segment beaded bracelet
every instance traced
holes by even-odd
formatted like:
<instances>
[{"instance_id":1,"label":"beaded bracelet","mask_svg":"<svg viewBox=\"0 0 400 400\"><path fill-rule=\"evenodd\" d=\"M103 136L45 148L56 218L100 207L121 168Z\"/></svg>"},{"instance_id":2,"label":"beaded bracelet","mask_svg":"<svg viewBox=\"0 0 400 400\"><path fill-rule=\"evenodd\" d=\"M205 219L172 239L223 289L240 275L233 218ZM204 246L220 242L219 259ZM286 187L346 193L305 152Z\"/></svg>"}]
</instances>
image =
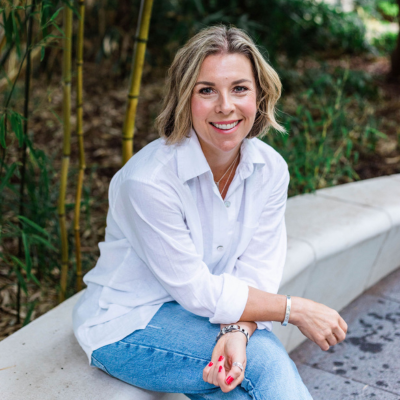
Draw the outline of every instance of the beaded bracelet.
<instances>
[{"instance_id":1,"label":"beaded bracelet","mask_svg":"<svg viewBox=\"0 0 400 400\"><path fill-rule=\"evenodd\" d=\"M218 341L222 335L223 335L229 332L238 331L242 332L246 337L247 340L246 347L249 341L249 335L247 331L243 328L242 329L239 325L233 324L230 325L225 327L221 329L219 333L216 338L216 341Z\"/></svg>"}]
</instances>

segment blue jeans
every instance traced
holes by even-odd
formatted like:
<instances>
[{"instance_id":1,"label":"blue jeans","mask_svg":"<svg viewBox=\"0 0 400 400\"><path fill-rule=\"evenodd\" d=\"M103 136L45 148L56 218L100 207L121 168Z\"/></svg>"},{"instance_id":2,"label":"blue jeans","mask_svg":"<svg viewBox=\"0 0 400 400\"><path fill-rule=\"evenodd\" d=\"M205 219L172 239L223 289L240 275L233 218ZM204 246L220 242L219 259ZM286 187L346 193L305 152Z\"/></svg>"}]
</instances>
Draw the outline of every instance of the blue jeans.
<instances>
[{"instance_id":1,"label":"blue jeans","mask_svg":"<svg viewBox=\"0 0 400 400\"><path fill-rule=\"evenodd\" d=\"M273 333L266 330L256 330L251 337L246 350L247 364L243 382L230 392L224 394L220 388L204 381L202 377L203 368L210 362L216 337L220 329L219 324L211 324L207 318L196 315L186 310L175 301L165 303L154 316L145 329L138 330L119 341L96 349L92 354L92 365L101 369L110 375L132 385L152 391L182 393L191 399L264 400L307 400L312 399L300 376L294 363L279 340Z\"/></svg>"}]
</instances>

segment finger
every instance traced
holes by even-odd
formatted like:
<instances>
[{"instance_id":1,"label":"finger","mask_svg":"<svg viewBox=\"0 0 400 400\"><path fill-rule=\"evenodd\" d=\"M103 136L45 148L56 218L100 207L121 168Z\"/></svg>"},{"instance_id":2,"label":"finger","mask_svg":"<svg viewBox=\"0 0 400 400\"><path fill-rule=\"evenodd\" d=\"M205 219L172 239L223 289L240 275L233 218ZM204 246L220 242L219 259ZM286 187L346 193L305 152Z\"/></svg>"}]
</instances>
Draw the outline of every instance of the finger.
<instances>
[{"instance_id":1,"label":"finger","mask_svg":"<svg viewBox=\"0 0 400 400\"><path fill-rule=\"evenodd\" d=\"M233 386L233 382L235 382L236 386L238 384L237 382L240 377L242 374L242 372L240 368L236 366L233 366L227 375L225 382L228 386Z\"/></svg>"},{"instance_id":2,"label":"finger","mask_svg":"<svg viewBox=\"0 0 400 400\"><path fill-rule=\"evenodd\" d=\"M337 340L335 336L334 336L332 332L330 335L325 338L329 345L329 346L333 346L337 344Z\"/></svg>"},{"instance_id":3,"label":"finger","mask_svg":"<svg viewBox=\"0 0 400 400\"><path fill-rule=\"evenodd\" d=\"M344 331L340 328L333 330L333 333L335 336L337 340L337 344L338 343L342 342L345 339L346 335Z\"/></svg>"},{"instance_id":4,"label":"finger","mask_svg":"<svg viewBox=\"0 0 400 400\"><path fill-rule=\"evenodd\" d=\"M329 346L329 342L326 339L322 338L321 338L314 342L321 348L321 350L325 351L329 350L330 344Z\"/></svg>"},{"instance_id":5,"label":"finger","mask_svg":"<svg viewBox=\"0 0 400 400\"><path fill-rule=\"evenodd\" d=\"M219 381L219 376L221 376L225 377L225 370L224 365L225 361L225 357L221 355L218 360L214 369L212 373L212 379L211 383L215 385L216 386L220 386Z\"/></svg>"},{"instance_id":6,"label":"finger","mask_svg":"<svg viewBox=\"0 0 400 400\"><path fill-rule=\"evenodd\" d=\"M223 392L228 392L232 390L243 381L244 375L239 367L235 366L233 366L225 375L225 376L222 374L218 374L218 384Z\"/></svg>"},{"instance_id":7,"label":"finger","mask_svg":"<svg viewBox=\"0 0 400 400\"><path fill-rule=\"evenodd\" d=\"M203 379L206 383L208 380L208 376L212 368L212 367L214 364L211 360L203 370Z\"/></svg>"},{"instance_id":8,"label":"finger","mask_svg":"<svg viewBox=\"0 0 400 400\"><path fill-rule=\"evenodd\" d=\"M347 324L341 316L339 319L339 324L344 333L347 334L348 326Z\"/></svg>"}]
</instances>

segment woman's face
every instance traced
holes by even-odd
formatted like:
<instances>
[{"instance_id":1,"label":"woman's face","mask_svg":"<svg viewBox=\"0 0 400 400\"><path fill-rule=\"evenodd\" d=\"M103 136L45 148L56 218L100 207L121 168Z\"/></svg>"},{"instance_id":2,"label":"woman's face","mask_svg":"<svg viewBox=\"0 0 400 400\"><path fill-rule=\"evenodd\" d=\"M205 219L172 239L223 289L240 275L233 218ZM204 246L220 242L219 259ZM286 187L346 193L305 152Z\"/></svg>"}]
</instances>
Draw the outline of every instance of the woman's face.
<instances>
[{"instance_id":1,"label":"woman's face","mask_svg":"<svg viewBox=\"0 0 400 400\"><path fill-rule=\"evenodd\" d=\"M191 104L193 127L198 136L204 153L211 156L219 156L224 152L229 153L239 147L243 139L247 136L253 125L257 111L256 98L256 85L250 60L242 54L220 54L207 56L202 64L198 78L192 93Z\"/></svg>"}]
</instances>

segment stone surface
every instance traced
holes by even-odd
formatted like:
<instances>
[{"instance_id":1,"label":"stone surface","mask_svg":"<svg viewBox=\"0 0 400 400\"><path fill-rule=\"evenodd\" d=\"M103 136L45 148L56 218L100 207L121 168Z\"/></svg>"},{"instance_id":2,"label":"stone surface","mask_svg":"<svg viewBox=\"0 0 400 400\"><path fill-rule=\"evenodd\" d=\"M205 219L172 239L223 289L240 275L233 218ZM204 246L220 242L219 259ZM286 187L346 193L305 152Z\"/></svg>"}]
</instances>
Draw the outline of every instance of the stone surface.
<instances>
[{"instance_id":1,"label":"stone surface","mask_svg":"<svg viewBox=\"0 0 400 400\"><path fill-rule=\"evenodd\" d=\"M309 277L309 283L305 292L304 297L324 304L338 311L348 304L365 290L367 281L386 234L384 233L364 241L322 260L318 260Z\"/></svg>"},{"instance_id":2,"label":"stone surface","mask_svg":"<svg viewBox=\"0 0 400 400\"><path fill-rule=\"evenodd\" d=\"M344 390L342 399L351 398L351 393L347 394L347 386L357 382L367 386L373 391L362 393L356 390L362 398L370 398L364 396L371 396L376 399L383 399L400 398L400 366L398 362L400 355L400 268L359 297L340 312L348 326L347 338L324 353L316 344L308 340L290 354L297 365L305 383L310 390L320 382L327 380L331 387L338 386L332 391L339 393ZM313 392L314 400L339 399L339 394L328 397L322 392Z\"/></svg>"},{"instance_id":3,"label":"stone surface","mask_svg":"<svg viewBox=\"0 0 400 400\"><path fill-rule=\"evenodd\" d=\"M307 268L313 265L315 261L315 254L313 249L310 244L300 239L294 238L289 234L287 244L287 254L285 266L281 283L279 287L285 286L289 282L296 278Z\"/></svg>"},{"instance_id":4,"label":"stone surface","mask_svg":"<svg viewBox=\"0 0 400 400\"><path fill-rule=\"evenodd\" d=\"M339 199L348 203L363 205L382 210L386 212L390 218L393 226L400 225L400 174L375 178L362 181L354 182L324 189L318 190L318 196L325 196L331 198Z\"/></svg>"},{"instance_id":5,"label":"stone surface","mask_svg":"<svg viewBox=\"0 0 400 400\"><path fill-rule=\"evenodd\" d=\"M313 248L317 261L342 252L360 243L385 233L391 229L391 222L386 212L374 208L351 204L338 200L312 194L306 194L293 197L288 202L286 212L286 219L288 233L291 237L305 241Z\"/></svg>"},{"instance_id":6,"label":"stone surface","mask_svg":"<svg viewBox=\"0 0 400 400\"><path fill-rule=\"evenodd\" d=\"M399 400L398 396L390 393L384 392L380 390L378 391L374 388L366 384L347 379L338 375L334 375L324 371L319 371L318 375L315 374L315 369L304 364L301 364L298 368L299 372L302 377L304 382L306 382L310 393L314 400L334 400L357 399L391 400Z\"/></svg>"},{"instance_id":7,"label":"stone surface","mask_svg":"<svg viewBox=\"0 0 400 400\"><path fill-rule=\"evenodd\" d=\"M385 276L400 266L400 226L394 227L387 234L387 236L379 253L374 266L372 270L366 287L370 287ZM400 197L399 200L400 203Z\"/></svg>"},{"instance_id":8,"label":"stone surface","mask_svg":"<svg viewBox=\"0 0 400 400\"><path fill-rule=\"evenodd\" d=\"M367 291L366 294L382 297L400 303L400 268L395 271L383 279Z\"/></svg>"},{"instance_id":9,"label":"stone surface","mask_svg":"<svg viewBox=\"0 0 400 400\"><path fill-rule=\"evenodd\" d=\"M72 330L72 308L82 292L80 292L49 312L7 338L0 342L0 398L6 400L17 400L21 399L38 400L74 399L119 400L187 400L187 397L181 394L166 394L144 390L125 383L114 378L94 367L89 366L87 357L77 342Z\"/></svg>"}]
</instances>

